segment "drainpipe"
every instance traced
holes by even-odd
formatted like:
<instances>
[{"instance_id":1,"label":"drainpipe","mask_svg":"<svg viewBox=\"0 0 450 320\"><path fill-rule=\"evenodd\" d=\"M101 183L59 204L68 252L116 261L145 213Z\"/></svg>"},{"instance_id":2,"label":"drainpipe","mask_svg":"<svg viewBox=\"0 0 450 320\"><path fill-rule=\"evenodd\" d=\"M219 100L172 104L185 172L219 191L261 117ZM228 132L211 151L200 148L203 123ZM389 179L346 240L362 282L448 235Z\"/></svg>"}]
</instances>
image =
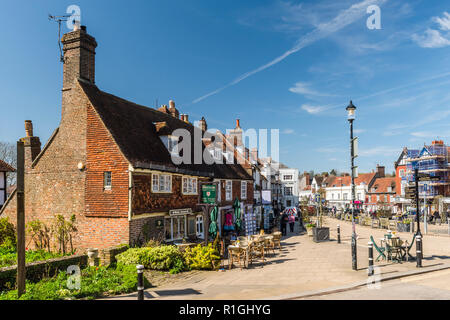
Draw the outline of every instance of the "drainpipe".
<instances>
[{"instance_id":1,"label":"drainpipe","mask_svg":"<svg viewBox=\"0 0 450 320\"><path fill-rule=\"evenodd\" d=\"M131 221L132 213L132 194L133 180L133 176L134 168L133 168L130 163L128 171L129 175L128 199L128 221Z\"/></svg>"}]
</instances>

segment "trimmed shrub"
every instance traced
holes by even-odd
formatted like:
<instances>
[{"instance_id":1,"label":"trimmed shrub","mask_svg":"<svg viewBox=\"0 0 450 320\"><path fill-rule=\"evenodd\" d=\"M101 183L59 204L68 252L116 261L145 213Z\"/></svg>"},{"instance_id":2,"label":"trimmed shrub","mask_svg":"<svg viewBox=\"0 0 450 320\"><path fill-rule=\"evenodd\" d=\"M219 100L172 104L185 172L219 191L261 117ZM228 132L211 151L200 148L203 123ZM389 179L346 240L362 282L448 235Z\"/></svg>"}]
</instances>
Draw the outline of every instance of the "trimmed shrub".
<instances>
[{"instance_id":1,"label":"trimmed shrub","mask_svg":"<svg viewBox=\"0 0 450 320\"><path fill-rule=\"evenodd\" d=\"M168 246L164 245L162 246L154 247L132 248L116 256L117 263L124 265L133 265L142 264L145 268L155 270L162 270L169 271L172 273L177 273L186 270L187 268L184 261L183 255L176 246Z\"/></svg>"},{"instance_id":2,"label":"trimmed shrub","mask_svg":"<svg viewBox=\"0 0 450 320\"><path fill-rule=\"evenodd\" d=\"M124 252L117 255L116 258L117 264L126 265L133 265L142 264L144 252L149 250L152 248L130 248Z\"/></svg>"},{"instance_id":3,"label":"trimmed shrub","mask_svg":"<svg viewBox=\"0 0 450 320\"><path fill-rule=\"evenodd\" d=\"M177 247L172 245L168 246L162 246L151 248L143 252L141 263L147 268L155 270L168 270L172 273L177 273L185 270L186 268L184 261L183 255Z\"/></svg>"},{"instance_id":4,"label":"trimmed shrub","mask_svg":"<svg viewBox=\"0 0 450 320\"><path fill-rule=\"evenodd\" d=\"M185 252L184 251L184 256L186 263L191 270L213 270L217 268L220 263L220 258L218 250L210 243L208 246L203 246L200 244L193 248L187 248Z\"/></svg>"}]
</instances>

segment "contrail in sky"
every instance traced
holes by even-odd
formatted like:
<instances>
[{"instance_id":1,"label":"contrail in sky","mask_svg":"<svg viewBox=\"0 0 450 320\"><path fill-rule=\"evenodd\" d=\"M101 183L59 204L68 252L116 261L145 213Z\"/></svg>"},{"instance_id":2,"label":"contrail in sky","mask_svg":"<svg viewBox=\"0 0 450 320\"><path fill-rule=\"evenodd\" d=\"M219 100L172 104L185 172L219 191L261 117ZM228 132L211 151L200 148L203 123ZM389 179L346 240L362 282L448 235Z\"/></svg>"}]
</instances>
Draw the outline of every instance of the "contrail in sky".
<instances>
[{"instance_id":1,"label":"contrail in sky","mask_svg":"<svg viewBox=\"0 0 450 320\"><path fill-rule=\"evenodd\" d=\"M290 49L280 56L265 64L253 70L243 74L231 82L224 86L198 98L192 101L192 105L220 92L229 87L235 85L245 79L270 67L280 62L292 54L297 52L308 45L328 36L333 33L354 22L366 14L367 7L374 4L380 5L388 0L365 0L355 4L349 8L340 12L335 18L328 22L319 25L315 29L304 36L297 41L293 48Z\"/></svg>"}]
</instances>

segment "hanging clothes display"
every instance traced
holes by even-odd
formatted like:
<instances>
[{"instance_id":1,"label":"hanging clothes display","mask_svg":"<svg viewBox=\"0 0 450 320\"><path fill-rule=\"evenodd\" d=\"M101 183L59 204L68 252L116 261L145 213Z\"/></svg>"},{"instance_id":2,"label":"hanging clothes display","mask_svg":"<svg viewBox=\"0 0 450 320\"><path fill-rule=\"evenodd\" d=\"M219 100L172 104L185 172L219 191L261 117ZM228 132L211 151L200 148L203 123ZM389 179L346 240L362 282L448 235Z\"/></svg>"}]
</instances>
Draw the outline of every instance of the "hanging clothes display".
<instances>
[{"instance_id":1,"label":"hanging clothes display","mask_svg":"<svg viewBox=\"0 0 450 320\"><path fill-rule=\"evenodd\" d=\"M224 230L227 231L231 231L235 230L234 225L233 213L232 211L228 211L225 213L225 217Z\"/></svg>"}]
</instances>

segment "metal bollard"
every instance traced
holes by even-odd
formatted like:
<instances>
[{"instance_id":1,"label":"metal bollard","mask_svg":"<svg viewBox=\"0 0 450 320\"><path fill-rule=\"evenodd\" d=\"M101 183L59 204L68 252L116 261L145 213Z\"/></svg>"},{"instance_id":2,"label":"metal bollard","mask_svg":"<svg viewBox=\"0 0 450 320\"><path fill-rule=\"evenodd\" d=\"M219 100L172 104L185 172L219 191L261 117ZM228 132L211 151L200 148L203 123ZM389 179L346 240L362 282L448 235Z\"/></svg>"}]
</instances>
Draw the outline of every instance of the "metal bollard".
<instances>
[{"instance_id":1,"label":"metal bollard","mask_svg":"<svg viewBox=\"0 0 450 320\"><path fill-rule=\"evenodd\" d=\"M417 235L416 238L416 252L417 268L421 268L422 266L422 237L419 235Z\"/></svg>"},{"instance_id":2,"label":"metal bollard","mask_svg":"<svg viewBox=\"0 0 450 320\"><path fill-rule=\"evenodd\" d=\"M337 241L339 245L341 242L340 227L340 225L337 225Z\"/></svg>"},{"instance_id":3,"label":"metal bollard","mask_svg":"<svg viewBox=\"0 0 450 320\"><path fill-rule=\"evenodd\" d=\"M142 265L136 265L138 277L138 283L137 287L138 291L138 300L144 300L144 283L143 278L144 266Z\"/></svg>"},{"instance_id":4,"label":"metal bollard","mask_svg":"<svg viewBox=\"0 0 450 320\"><path fill-rule=\"evenodd\" d=\"M368 260L369 258L368 264L369 262L368 269L368 276L370 276L374 275L373 258L373 244L374 243L370 242L368 244Z\"/></svg>"}]
</instances>

